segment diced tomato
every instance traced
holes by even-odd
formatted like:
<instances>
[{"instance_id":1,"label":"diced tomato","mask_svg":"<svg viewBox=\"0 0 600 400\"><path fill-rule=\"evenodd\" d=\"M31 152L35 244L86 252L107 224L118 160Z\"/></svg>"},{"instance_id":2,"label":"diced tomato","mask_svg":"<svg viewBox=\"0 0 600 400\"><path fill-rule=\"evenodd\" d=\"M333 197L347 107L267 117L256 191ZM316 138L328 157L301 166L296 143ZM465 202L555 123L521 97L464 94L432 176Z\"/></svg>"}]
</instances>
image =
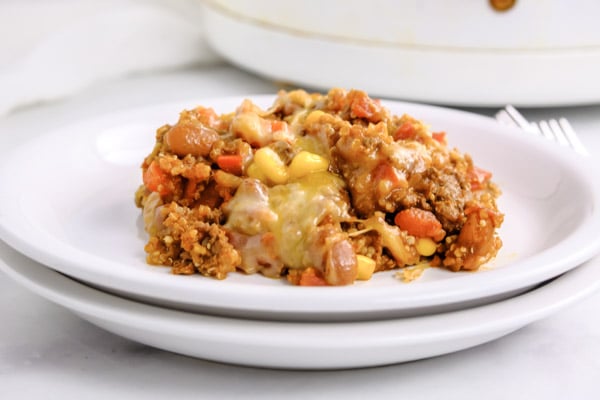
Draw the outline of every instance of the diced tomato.
<instances>
[{"instance_id":1,"label":"diced tomato","mask_svg":"<svg viewBox=\"0 0 600 400\"><path fill-rule=\"evenodd\" d=\"M291 270L287 277L289 282L295 285L302 286L328 286L324 278L321 273L311 266L301 271L295 270Z\"/></svg>"},{"instance_id":2,"label":"diced tomato","mask_svg":"<svg viewBox=\"0 0 600 400\"><path fill-rule=\"evenodd\" d=\"M300 276L298 283L299 286L327 286L327 282L325 282L325 278L314 268L310 267L305 269Z\"/></svg>"},{"instance_id":3,"label":"diced tomato","mask_svg":"<svg viewBox=\"0 0 600 400\"><path fill-rule=\"evenodd\" d=\"M151 191L159 193L159 195L164 196L172 193L174 189L173 184L166 172L162 170L156 161L152 161L152 162L144 172L143 175L143 181L145 186Z\"/></svg>"},{"instance_id":4,"label":"diced tomato","mask_svg":"<svg viewBox=\"0 0 600 400\"><path fill-rule=\"evenodd\" d=\"M224 171L236 175L242 175L242 159L241 155L221 155L217 157L217 165Z\"/></svg>"},{"instance_id":5,"label":"diced tomato","mask_svg":"<svg viewBox=\"0 0 600 400\"><path fill-rule=\"evenodd\" d=\"M286 130L287 127L287 123L284 121L278 120L275 120L271 121L271 132L275 132L279 131Z\"/></svg>"},{"instance_id":6,"label":"diced tomato","mask_svg":"<svg viewBox=\"0 0 600 400\"><path fill-rule=\"evenodd\" d=\"M381 163L374 169L372 174L374 182L378 182L382 180L387 180L391 182L393 187L399 186L402 182L395 168L387 163Z\"/></svg>"},{"instance_id":7,"label":"diced tomato","mask_svg":"<svg viewBox=\"0 0 600 400\"><path fill-rule=\"evenodd\" d=\"M198 120L203 124L211 127L216 128L219 122L219 118L216 112L211 108L207 108L200 106L194 109L193 112Z\"/></svg>"},{"instance_id":8,"label":"diced tomato","mask_svg":"<svg viewBox=\"0 0 600 400\"><path fill-rule=\"evenodd\" d=\"M411 235L417 237L429 237L436 241L440 240L444 237L445 233L440 222L432 212L413 207L401 211L396 214L394 221L397 226Z\"/></svg>"},{"instance_id":9,"label":"diced tomato","mask_svg":"<svg viewBox=\"0 0 600 400\"><path fill-rule=\"evenodd\" d=\"M446 132L442 131L438 132L433 132L432 134L432 138L437 141L443 144L447 143L446 142Z\"/></svg>"},{"instance_id":10,"label":"diced tomato","mask_svg":"<svg viewBox=\"0 0 600 400\"><path fill-rule=\"evenodd\" d=\"M369 118L372 114L372 113L369 107L369 103L366 100L366 98L362 98L358 101L353 102L351 110L354 115L359 118Z\"/></svg>"},{"instance_id":11,"label":"diced tomato","mask_svg":"<svg viewBox=\"0 0 600 400\"><path fill-rule=\"evenodd\" d=\"M396 140L401 140L414 139L416 135L416 131L412 123L408 122L406 122L401 125L400 125L396 131L393 136L395 141Z\"/></svg>"},{"instance_id":12,"label":"diced tomato","mask_svg":"<svg viewBox=\"0 0 600 400\"><path fill-rule=\"evenodd\" d=\"M369 97L366 93L362 92L355 92L351 102L350 108L351 112L355 117L360 118L364 118L373 122L377 122L372 119L378 119L380 118L375 118L380 111L381 111L381 107L380 103L375 101Z\"/></svg>"},{"instance_id":13,"label":"diced tomato","mask_svg":"<svg viewBox=\"0 0 600 400\"><path fill-rule=\"evenodd\" d=\"M473 165L472 169L468 170L468 176L470 181L471 189L475 191L484 188L486 183L491 179L492 173L488 171Z\"/></svg>"}]
</instances>

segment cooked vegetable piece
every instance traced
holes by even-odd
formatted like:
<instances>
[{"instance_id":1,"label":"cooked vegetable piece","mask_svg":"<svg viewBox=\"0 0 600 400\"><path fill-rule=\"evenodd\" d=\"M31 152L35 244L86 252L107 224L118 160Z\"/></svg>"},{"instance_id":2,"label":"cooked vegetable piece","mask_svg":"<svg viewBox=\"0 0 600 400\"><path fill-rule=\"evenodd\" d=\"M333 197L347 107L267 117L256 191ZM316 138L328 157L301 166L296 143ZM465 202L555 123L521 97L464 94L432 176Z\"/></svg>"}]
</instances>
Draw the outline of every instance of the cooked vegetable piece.
<instances>
[{"instance_id":1,"label":"cooked vegetable piece","mask_svg":"<svg viewBox=\"0 0 600 400\"><path fill-rule=\"evenodd\" d=\"M490 180L492 176L491 172L488 171L474 165L468 172L468 176L470 180L471 189L475 191L484 188L486 183Z\"/></svg>"},{"instance_id":2,"label":"cooked vegetable piece","mask_svg":"<svg viewBox=\"0 0 600 400\"><path fill-rule=\"evenodd\" d=\"M456 241L448 251L453 253L454 257L444 260L444 265L454 270L462 269L469 270L477 269L482 264L490 259L494 248L499 248L501 244L500 240L495 234L495 230L502 223L503 217L495 211L484 207L474 206L466 209L467 219L461 230Z\"/></svg>"},{"instance_id":3,"label":"cooked vegetable piece","mask_svg":"<svg viewBox=\"0 0 600 400\"><path fill-rule=\"evenodd\" d=\"M409 234L416 237L429 237L436 241L443 239L445 233L440 222L432 212L414 207L410 207L397 213L394 219L395 224Z\"/></svg>"},{"instance_id":4,"label":"cooked vegetable piece","mask_svg":"<svg viewBox=\"0 0 600 400\"><path fill-rule=\"evenodd\" d=\"M145 186L152 192L156 192L162 196L170 195L173 191L173 184L170 179L170 175L166 172L162 170L157 162L153 161L143 173L143 181Z\"/></svg>"},{"instance_id":5,"label":"cooked vegetable piece","mask_svg":"<svg viewBox=\"0 0 600 400\"><path fill-rule=\"evenodd\" d=\"M243 163L242 156L238 155L220 155L217 159L217 165L224 171L236 175L241 175L242 171Z\"/></svg>"},{"instance_id":6,"label":"cooked vegetable piece","mask_svg":"<svg viewBox=\"0 0 600 400\"><path fill-rule=\"evenodd\" d=\"M433 132L432 134L432 138L437 141L443 144L447 143L446 142L446 132L442 131L440 132Z\"/></svg>"},{"instance_id":7,"label":"cooked vegetable piece","mask_svg":"<svg viewBox=\"0 0 600 400\"><path fill-rule=\"evenodd\" d=\"M394 134L394 139L397 140L403 140L414 139L415 135L416 135L416 131L412 123L408 122L405 122L401 125L400 125Z\"/></svg>"},{"instance_id":8,"label":"cooked vegetable piece","mask_svg":"<svg viewBox=\"0 0 600 400\"><path fill-rule=\"evenodd\" d=\"M213 144L219 137L218 133L214 130L199 123L195 123L190 121L182 121L171 128L165 135L165 140L172 152L180 156L184 156L190 154L196 156L206 157L209 153Z\"/></svg>"},{"instance_id":9,"label":"cooked vegetable piece","mask_svg":"<svg viewBox=\"0 0 600 400\"><path fill-rule=\"evenodd\" d=\"M302 150L292 160L289 166L289 175L290 179L295 180L316 172L326 171L329 165L329 161L320 155Z\"/></svg>"},{"instance_id":10,"label":"cooked vegetable piece","mask_svg":"<svg viewBox=\"0 0 600 400\"><path fill-rule=\"evenodd\" d=\"M264 147L257 150L254 155L254 162L263 175L264 174L271 183L276 184L281 184L286 183L289 177L287 168L277 153L269 147Z\"/></svg>"},{"instance_id":11,"label":"cooked vegetable piece","mask_svg":"<svg viewBox=\"0 0 600 400\"><path fill-rule=\"evenodd\" d=\"M287 276L288 281L294 285L303 286L327 286L327 283L323 277L316 269L312 267L307 268L302 270L294 270L290 272Z\"/></svg>"},{"instance_id":12,"label":"cooked vegetable piece","mask_svg":"<svg viewBox=\"0 0 600 400\"><path fill-rule=\"evenodd\" d=\"M430 238L426 237L420 237L419 239L418 237L416 244L416 248L419 254L423 256L428 257L434 254L436 250L437 246L435 242Z\"/></svg>"},{"instance_id":13,"label":"cooked vegetable piece","mask_svg":"<svg viewBox=\"0 0 600 400\"><path fill-rule=\"evenodd\" d=\"M363 255L357 255L357 271L358 269L357 278L359 280L370 280L375 270L376 264L375 260Z\"/></svg>"}]
</instances>

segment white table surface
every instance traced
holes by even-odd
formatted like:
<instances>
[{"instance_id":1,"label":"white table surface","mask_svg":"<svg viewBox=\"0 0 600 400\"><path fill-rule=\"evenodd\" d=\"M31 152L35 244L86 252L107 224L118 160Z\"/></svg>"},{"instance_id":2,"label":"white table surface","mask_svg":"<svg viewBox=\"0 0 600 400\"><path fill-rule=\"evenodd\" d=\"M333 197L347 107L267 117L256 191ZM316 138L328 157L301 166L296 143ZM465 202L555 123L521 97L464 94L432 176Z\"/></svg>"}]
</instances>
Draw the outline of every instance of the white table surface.
<instances>
[{"instance_id":1,"label":"white table surface","mask_svg":"<svg viewBox=\"0 0 600 400\"><path fill-rule=\"evenodd\" d=\"M349 371L309 372L262 370L221 364L180 356L135 343L99 329L58 306L31 293L0 273L0 399L100 399L209 398L312 399L329 398L354 399L377 398L432 399L600 399L600 292L556 314L496 341L454 354L393 366ZM15 134L32 129L44 130L70 121L133 106L203 97L272 92L276 85L230 67L219 66L135 77L97 85L71 99L21 110L0 121L0 135ZM594 158L595 169L600 172L600 105L555 109L523 110L532 119L561 115L569 118ZM496 110L482 109L475 112L490 115Z\"/></svg>"}]
</instances>

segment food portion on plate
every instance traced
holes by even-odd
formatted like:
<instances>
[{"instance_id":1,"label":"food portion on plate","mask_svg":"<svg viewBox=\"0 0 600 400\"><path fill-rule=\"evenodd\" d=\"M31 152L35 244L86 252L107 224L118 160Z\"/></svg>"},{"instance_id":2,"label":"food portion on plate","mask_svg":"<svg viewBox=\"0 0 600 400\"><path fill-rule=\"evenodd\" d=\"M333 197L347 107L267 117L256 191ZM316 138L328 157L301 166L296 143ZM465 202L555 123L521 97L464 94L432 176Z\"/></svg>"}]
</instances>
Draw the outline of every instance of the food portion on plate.
<instances>
[{"instance_id":1,"label":"food portion on plate","mask_svg":"<svg viewBox=\"0 0 600 400\"><path fill-rule=\"evenodd\" d=\"M502 244L496 232L504 219L495 202L501 191L491 180L491 173L476 166L470 156L448 146L445 132L431 132L425 124L408 115L395 115L363 91L334 88L326 94L310 94L302 90L281 91L267 110L246 99L232 112L219 115L213 109L202 106L182 111L176 124L161 126L156 133L156 146L142 163L143 183L136 193L135 202L142 210L145 228L150 237L145 247L148 264L169 266L174 274L201 274L222 280L229 272L259 273L271 278L285 278L293 285L347 285L359 280L367 280L376 272L424 263L453 271L477 269L495 256Z\"/></svg>"}]
</instances>

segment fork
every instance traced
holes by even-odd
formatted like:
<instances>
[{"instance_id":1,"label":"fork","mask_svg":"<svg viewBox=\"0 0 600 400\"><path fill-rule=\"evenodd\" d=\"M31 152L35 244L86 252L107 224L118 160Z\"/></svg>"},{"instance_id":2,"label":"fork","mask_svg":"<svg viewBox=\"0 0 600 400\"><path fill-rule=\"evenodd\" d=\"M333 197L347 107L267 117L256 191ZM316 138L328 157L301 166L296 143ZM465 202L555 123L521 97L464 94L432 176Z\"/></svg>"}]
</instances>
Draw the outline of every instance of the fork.
<instances>
[{"instance_id":1,"label":"fork","mask_svg":"<svg viewBox=\"0 0 600 400\"><path fill-rule=\"evenodd\" d=\"M576 133L566 118L553 119L534 122L527 121L523 115L512 105L508 105L496 113L495 117L498 121L507 125L519 127L526 132L545 137L547 139L556 142L560 145L566 147L570 147L577 152L582 155L588 156L589 154L585 147L584 147Z\"/></svg>"}]
</instances>

